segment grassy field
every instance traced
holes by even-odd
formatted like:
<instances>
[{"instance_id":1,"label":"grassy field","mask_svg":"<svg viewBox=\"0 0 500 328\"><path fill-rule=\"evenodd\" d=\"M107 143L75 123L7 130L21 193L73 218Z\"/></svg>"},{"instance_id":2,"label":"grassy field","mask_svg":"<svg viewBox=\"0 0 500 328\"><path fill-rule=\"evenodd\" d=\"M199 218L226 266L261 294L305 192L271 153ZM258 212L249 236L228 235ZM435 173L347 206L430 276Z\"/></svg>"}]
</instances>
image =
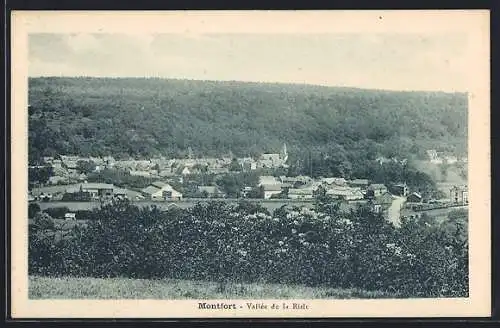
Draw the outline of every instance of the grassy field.
<instances>
[{"instance_id":1,"label":"grassy field","mask_svg":"<svg viewBox=\"0 0 500 328\"><path fill-rule=\"evenodd\" d=\"M151 280L116 278L99 279L95 278L74 278L70 277L56 278L29 276L29 299L36 299L231 299L322 299L326 298L337 299L378 298L393 298L398 296L375 292L371 292L354 289L343 289L320 287L315 288L295 285L263 284L243 284L233 283L221 284L214 282L165 279L166 280Z\"/></svg>"}]
</instances>

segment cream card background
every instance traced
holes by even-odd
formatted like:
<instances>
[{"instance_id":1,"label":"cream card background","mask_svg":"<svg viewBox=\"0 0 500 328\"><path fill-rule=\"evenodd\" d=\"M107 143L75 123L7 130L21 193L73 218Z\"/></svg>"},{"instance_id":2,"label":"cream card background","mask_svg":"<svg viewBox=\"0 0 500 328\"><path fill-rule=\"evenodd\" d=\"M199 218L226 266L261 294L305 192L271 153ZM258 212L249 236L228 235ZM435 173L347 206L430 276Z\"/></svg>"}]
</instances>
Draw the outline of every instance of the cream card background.
<instances>
[{"instance_id":1,"label":"cream card background","mask_svg":"<svg viewBox=\"0 0 500 328\"><path fill-rule=\"evenodd\" d=\"M173 12L42 12L16 11L12 13L12 97L11 120L12 134L11 157L12 163L11 204L12 314L14 318L25 318L62 317L69 318L138 317L161 318L204 317L355 317L486 316L490 316L490 200L489 65L489 11L450 11L431 11L277 11ZM301 34L328 33L463 33L468 39L469 120L469 174L470 297L466 299L351 300L306 300L310 310L297 312L239 310L235 311L198 310L197 300L170 301L134 300L97 301L83 300L28 300L27 289L27 119L28 33L71 33L75 32L143 34L148 33L188 33L192 35L207 33L250 33L254 34L281 33ZM234 300L235 303L244 305L245 301ZM228 303L232 300L219 300Z\"/></svg>"}]
</instances>

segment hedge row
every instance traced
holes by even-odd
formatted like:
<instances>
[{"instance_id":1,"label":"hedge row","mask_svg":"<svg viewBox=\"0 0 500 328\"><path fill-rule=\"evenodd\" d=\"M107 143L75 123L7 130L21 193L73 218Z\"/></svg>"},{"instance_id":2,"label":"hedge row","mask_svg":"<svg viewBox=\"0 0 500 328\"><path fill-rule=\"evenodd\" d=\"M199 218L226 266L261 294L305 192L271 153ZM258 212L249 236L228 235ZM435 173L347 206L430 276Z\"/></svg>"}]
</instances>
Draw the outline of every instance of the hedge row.
<instances>
[{"instance_id":1,"label":"hedge row","mask_svg":"<svg viewBox=\"0 0 500 328\"><path fill-rule=\"evenodd\" d=\"M468 276L466 220L454 218L445 224L416 220L403 222L401 228L395 228L378 215L365 208L347 213L339 213L336 205L322 204L316 210L280 208L272 214L256 204L243 203L236 207L220 202L199 204L189 209L160 210L156 208L138 208L127 202L120 202L92 211L94 218L85 228L76 226L67 237L56 242L42 225L33 224L30 232L29 267L31 274L54 276L66 275L74 276L148 278L171 278L205 280L225 282L266 282L315 286L352 287L390 292L403 296L427 297L446 296L468 296Z\"/></svg>"}]
</instances>

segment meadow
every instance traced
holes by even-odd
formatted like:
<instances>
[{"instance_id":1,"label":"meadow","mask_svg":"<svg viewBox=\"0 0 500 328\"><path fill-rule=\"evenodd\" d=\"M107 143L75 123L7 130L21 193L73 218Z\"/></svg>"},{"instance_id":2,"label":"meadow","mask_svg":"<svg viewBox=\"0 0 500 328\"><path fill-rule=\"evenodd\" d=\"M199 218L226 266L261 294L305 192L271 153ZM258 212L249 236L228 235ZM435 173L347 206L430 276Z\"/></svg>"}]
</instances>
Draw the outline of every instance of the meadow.
<instances>
[{"instance_id":1,"label":"meadow","mask_svg":"<svg viewBox=\"0 0 500 328\"><path fill-rule=\"evenodd\" d=\"M87 278L64 277L58 278L35 276L29 276L29 299L152 299L157 300L180 299L308 299L320 299L393 298L399 296L395 294L389 294L376 291L372 292L353 288L349 289L321 287L310 287L298 285L291 285L256 283L249 284L245 283L226 283L222 284L217 282L171 279L154 280L150 279L104 278Z\"/></svg>"}]
</instances>

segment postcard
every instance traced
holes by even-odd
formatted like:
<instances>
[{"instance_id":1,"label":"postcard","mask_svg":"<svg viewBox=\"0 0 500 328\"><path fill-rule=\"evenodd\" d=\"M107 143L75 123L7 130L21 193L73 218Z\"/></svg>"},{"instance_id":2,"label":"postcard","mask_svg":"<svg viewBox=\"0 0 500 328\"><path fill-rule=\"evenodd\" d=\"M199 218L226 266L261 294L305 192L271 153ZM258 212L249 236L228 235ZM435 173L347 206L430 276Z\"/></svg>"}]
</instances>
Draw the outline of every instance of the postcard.
<instances>
[{"instance_id":1,"label":"postcard","mask_svg":"<svg viewBox=\"0 0 500 328\"><path fill-rule=\"evenodd\" d=\"M12 12L11 278L12 318L289 318L394 317L485 317L490 315L490 271L489 12L481 10L434 10L408 11L157 11L153 12L17 11Z\"/></svg>"}]
</instances>

